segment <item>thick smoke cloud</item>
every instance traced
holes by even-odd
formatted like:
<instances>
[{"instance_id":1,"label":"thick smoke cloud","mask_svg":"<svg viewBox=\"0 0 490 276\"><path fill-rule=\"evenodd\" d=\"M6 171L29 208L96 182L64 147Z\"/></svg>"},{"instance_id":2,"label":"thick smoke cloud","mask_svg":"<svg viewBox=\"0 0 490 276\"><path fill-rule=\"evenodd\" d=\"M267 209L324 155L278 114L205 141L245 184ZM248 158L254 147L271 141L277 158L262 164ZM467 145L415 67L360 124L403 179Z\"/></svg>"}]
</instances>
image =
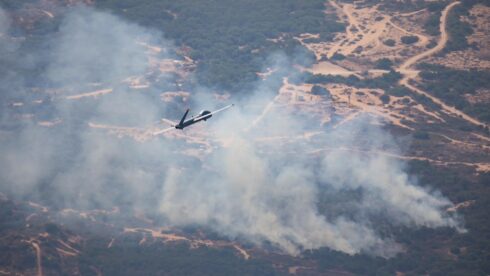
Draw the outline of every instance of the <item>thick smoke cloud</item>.
<instances>
[{"instance_id":1,"label":"thick smoke cloud","mask_svg":"<svg viewBox=\"0 0 490 276\"><path fill-rule=\"evenodd\" d=\"M59 32L59 36L53 46L52 59L48 72L49 79L60 85L68 84L83 87L90 83L110 83L114 84L127 76L143 74L148 66L148 62L145 52L138 46L137 41L148 41L151 36L149 32L135 25L123 23L113 16L94 13L91 9L77 8L74 11L69 11Z\"/></svg>"},{"instance_id":2,"label":"thick smoke cloud","mask_svg":"<svg viewBox=\"0 0 490 276\"><path fill-rule=\"evenodd\" d=\"M227 129L228 133L220 133L220 139L227 141L226 147L218 149L205 160L207 167L213 168L213 173L206 171L199 172L171 170L164 183L163 199L159 208L174 225L205 225L234 238L240 238L260 244L267 241L292 254L297 254L306 249L327 247L351 254L362 252L391 257L401 249L389 236L381 237L372 226L374 217L382 216L393 225L438 227L445 226L459 228L458 222L442 211L452 204L448 200L417 185L402 169L402 164L391 158L374 153L394 146L388 134L373 125L365 118L336 130L329 130L321 137L321 141L308 145L281 143L281 139L264 145L260 141L264 133L269 134L273 130L275 137L294 137L301 134L310 122L299 120L285 112L276 115L268 114L274 119L261 121L256 128L249 129L252 118L242 121L238 119L259 114L250 114L245 110L237 110L230 118L217 121L212 127ZM357 145L352 136L361 129L371 139L380 139L366 147L375 154L365 154L356 151ZM318 207L321 195L331 199L347 195L342 201L335 202L344 210L328 209L322 214ZM315 151L321 154L315 158Z\"/></svg>"},{"instance_id":3,"label":"thick smoke cloud","mask_svg":"<svg viewBox=\"0 0 490 276\"><path fill-rule=\"evenodd\" d=\"M121 20L114 16L83 7L68 9L59 31L53 39L44 43L49 50L35 51L38 60L47 60L46 69L38 85L46 90L49 97L32 91L28 96L17 92L36 90L27 85L23 75L4 80L1 94L8 97L2 108L2 122L23 121L21 128L2 134L1 180L5 189L15 194L42 197L41 193L49 193L56 205L84 208L111 207L116 201L136 205L140 202L151 202L151 191L156 175L143 171L140 167L149 164L156 166L162 163L158 155L166 152L163 144L153 142L142 145L126 140L115 139L98 131L88 128L88 122L98 122L126 126L145 126L158 120L164 107L153 98L137 91L130 91L125 80L135 76L145 76L149 67L147 50L141 43L157 43L163 46L169 45L157 34ZM74 100L66 99L67 96L85 93L102 89L113 89L113 93L95 99L90 97ZM13 102L21 102L25 113L37 115L31 120L24 120L13 107L6 106ZM38 123L44 120L61 121L60 125L50 128L42 127ZM20 69L26 66L21 58L17 64ZM24 53L18 51L13 54L19 56Z\"/></svg>"},{"instance_id":4,"label":"thick smoke cloud","mask_svg":"<svg viewBox=\"0 0 490 276\"><path fill-rule=\"evenodd\" d=\"M10 67L14 62L17 57L15 56L16 50L18 47L17 43L16 43L9 38L9 32L11 24L11 20L8 14L0 8L0 64L2 64L0 71L0 89L1 91L0 100L3 100L5 97L4 93L7 93L7 89L14 87L18 78ZM5 83L9 83L8 87Z\"/></svg>"},{"instance_id":5,"label":"thick smoke cloud","mask_svg":"<svg viewBox=\"0 0 490 276\"><path fill-rule=\"evenodd\" d=\"M6 36L10 26L10 20L7 14L1 8L0 10L0 34L2 37Z\"/></svg>"},{"instance_id":6,"label":"thick smoke cloud","mask_svg":"<svg viewBox=\"0 0 490 276\"><path fill-rule=\"evenodd\" d=\"M321 127L312 115L295 113L271 103L283 78L294 73L288 57L274 54L264 66L274 68L277 73L257 85L255 91L235 102L237 107L186 133L187 137L200 137L199 129L207 133L206 151L177 139L157 137L141 143L126 137L120 138L87 126L89 122L122 126L149 127L160 118L166 107L155 95L162 91L156 86L142 92L129 89L124 81L131 77L147 76L149 69L148 55L142 43L152 43L168 48L174 47L158 34L104 13L88 8L77 7L67 11L59 32L50 48L44 85L63 93L50 101L51 119L61 119L60 127L46 128L37 125L35 119L26 123L19 129L1 132L0 181L2 190L18 196L43 199L48 194L59 208L67 207L88 209L121 206L133 211L142 211L163 216L167 225L205 227L231 239L237 239L260 245L267 242L289 254L299 254L302 250L327 247L350 254L363 253L393 257L401 248L389 235L379 233L373 225L380 217L392 225L460 228L457 218L448 216L443 210L452 204L441 195L422 187L403 170L403 164L383 154L383 150L397 148L392 138L368 118L363 117L334 129ZM194 108L218 107L225 103L217 103L205 88L197 88L192 98ZM114 91L97 99L67 100L67 95L108 88ZM309 141L302 134L313 131L322 131ZM199 159L186 154L190 148L199 152ZM8 28L8 24L0 22L0 32ZM23 103L28 104L31 98L25 98Z\"/></svg>"}]
</instances>

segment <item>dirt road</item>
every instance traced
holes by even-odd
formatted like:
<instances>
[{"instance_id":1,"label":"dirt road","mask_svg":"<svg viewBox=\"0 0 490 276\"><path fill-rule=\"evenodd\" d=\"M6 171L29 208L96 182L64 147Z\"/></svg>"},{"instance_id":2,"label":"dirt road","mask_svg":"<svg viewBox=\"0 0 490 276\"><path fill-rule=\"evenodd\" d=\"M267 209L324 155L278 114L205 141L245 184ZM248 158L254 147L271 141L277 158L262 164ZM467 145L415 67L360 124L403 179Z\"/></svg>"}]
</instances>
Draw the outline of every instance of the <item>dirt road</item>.
<instances>
[{"instance_id":1,"label":"dirt road","mask_svg":"<svg viewBox=\"0 0 490 276\"><path fill-rule=\"evenodd\" d=\"M326 54L329 59L336 53L340 53L344 55L349 55L356 51L360 47L366 47L373 42L379 42L379 38L382 34L391 18L389 17L384 17L381 21L375 22L368 29L364 28L364 23L358 21L355 10L355 6L352 4L344 4L340 5L334 1L330 1L330 5L336 9L337 9L338 13L345 16L347 25L346 29L345 38L338 41L330 48Z\"/></svg>"},{"instance_id":2,"label":"dirt road","mask_svg":"<svg viewBox=\"0 0 490 276\"><path fill-rule=\"evenodd\" d=\"M448 39L448 34L446 30L447 17L449 12L452 8L461 3L457 1L450 4L443 10L442 15L440 19L440 30L441 36L436 46L424 52L414 56L405 61L399 68L398 71L403 74L403 71L407 71L410 67L419 61L440 51L446 46Z\"/></svg>"},{"instance_id":3,"label":"dirt road","mask_svg":"<svg viewBox=\"0 0 490 276\"><path fill-rule=\"evenodd\" d=\"M449 13L452 8L461 3L457 1L450 4L443 10L442 15L440 21L440 31L441 35L439 40L436 46L426 51L412 57L406 60L397 70L399 72L404 76L400 81L399 84L404 86L419 94L423 95L429 98L434 102L442 107L445 112L453 114L473 124L478 125L486 125L478 120L451 106L449 106L441 100L422 90L410 84L410 80L417 75L412 73L415 71L409 68L421 60L435 54L440 51L446 46L448 39L448 34L446 28L447 22L447 18Z\"/></svg>"},{"instance_id":4,"label":"dirt road","mask_svg":"<svg viewBox=\"0 0 490 276\"><path fill-rule=\"evenodd\" d=\"M82 98L89 97L96 97L102 95L108 94L113 92L113 89L109 88L110 89L104 89L91 92L84 93L75 95L67 96L66 99L73 100L78 100Z\"/></svg>"},{"instance_id":5,"label":"dirt road","mask_svg":"<svg viewBox=\"0 0 490 276\"><path fill-rule=\"evenodd\" d=\"M41 257L41 249L39 245L36 241L30 241L31 246L33 246L36 252L36 256L37 272L37 276L43 276L42 268Z\"/></svg>"}]
</instances>

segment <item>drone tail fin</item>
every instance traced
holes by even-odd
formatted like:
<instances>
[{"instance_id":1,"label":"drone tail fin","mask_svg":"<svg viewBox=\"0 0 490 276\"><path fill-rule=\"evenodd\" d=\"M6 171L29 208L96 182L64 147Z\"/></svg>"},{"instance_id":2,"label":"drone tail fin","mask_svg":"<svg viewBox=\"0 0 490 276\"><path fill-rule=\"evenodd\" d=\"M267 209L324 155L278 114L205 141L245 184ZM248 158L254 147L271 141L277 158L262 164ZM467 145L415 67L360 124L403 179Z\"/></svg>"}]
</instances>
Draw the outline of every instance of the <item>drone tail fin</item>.
<instances>
[{"instance_id":1,"label":"drone tail fin","mask_svg":"<svg viewBox=\"0 0 490 276\"><path fill-rule=\"evenodd\" d=\"M181 126L182 126L184 122L189 111L189 109L187 109L183 116L178 125Z\"/></svg>"}]
</instances>

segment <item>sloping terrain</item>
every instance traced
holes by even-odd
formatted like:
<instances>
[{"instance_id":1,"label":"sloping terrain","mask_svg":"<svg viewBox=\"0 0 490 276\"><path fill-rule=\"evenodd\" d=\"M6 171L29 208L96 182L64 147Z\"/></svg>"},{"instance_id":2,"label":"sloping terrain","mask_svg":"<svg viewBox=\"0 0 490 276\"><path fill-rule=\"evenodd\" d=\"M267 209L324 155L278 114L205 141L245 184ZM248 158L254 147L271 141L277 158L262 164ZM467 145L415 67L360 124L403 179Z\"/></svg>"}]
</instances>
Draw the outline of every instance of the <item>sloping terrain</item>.
<instances>
[{"instance_id":1,"label":"sloping terrain","mask_svg":"<svg viewBox=\"0 0 490 276\"><path fill-rule=\"evenodd\" d=\"M490 202L489 69L488 40L489 8L484 1L424 1L396 4L380 1L285 1L237 1L225 7L215 1L31 1L0 1L7 23L0 21L0 60L2 109L0 136L3 143L1 165L5 168L0 187L0 275L220 275L423 275L485 275L489 273L488 207ZM209 108L222 106L234 101L239 109L183 131L171 131L158 136L152 134L179 119L185 107ZM316 179L318 171L328 170L337 180ZM430 219L417 213L417 205L438 207L425 212ZM352 186L335 172L352 173ZM328 229L327 240L314 235ZM312 188L305 182L328 181ZM408 189L406 194L387 194L398 189ZM402 209L395 200L396 196L408 204ZM356 163L367 168L349 170ZM395 177L383 175L393 169ZM329 227L316 227L326 220Z\"/></svg>"}]
</instances>

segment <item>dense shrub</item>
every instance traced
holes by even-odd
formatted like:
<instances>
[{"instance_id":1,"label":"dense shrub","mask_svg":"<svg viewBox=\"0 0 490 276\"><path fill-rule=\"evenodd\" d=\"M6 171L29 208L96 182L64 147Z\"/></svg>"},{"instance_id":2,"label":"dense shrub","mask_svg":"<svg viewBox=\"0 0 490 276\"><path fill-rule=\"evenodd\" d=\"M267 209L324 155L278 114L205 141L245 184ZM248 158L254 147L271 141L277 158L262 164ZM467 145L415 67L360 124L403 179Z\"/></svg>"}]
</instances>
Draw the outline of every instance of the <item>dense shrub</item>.
<instances>
[{"instance_id":1,"label":"dense shrub","mask_svg":"<svg viewBox=\"0 0 490 276\"><path fill-rule=\"evenodd\" d=\"M396 45L396 41L392 39L388 39L382 42L384 43L384 44L390 47L392 47Z\"/></svg>"},{"instance_id":2,"label":"dense shrub","mask_svg":"<svg viewBox=\"0 0 490 276\"><path fill-rule=\"evenodd\" d=\"M416 36L404 36L402 37L401 38L401 42L408 45L411 44L413 44L419 41L419 38Z\"/></svg>"},{"instance_id":3,"label":"dense shrub","mask_svg":"<svg viewBox=\"0 0 490 276\"><path fill-rule=\"evenodd\" d=\"M294 37L302 33L313 33L320 34L320 39L331 39L333 32L344 31L344 25L338 22L335 15L324 16L324 1L320 0L303 1L289 0L280 1L272 0L260 0L232 1L225 4L221 1L207 0L189 0L183 1L161 0L99 0L94 3L98 8L111 10L111 11L145 26L149 26L164 31L165 36L175 41L177 45L185 45L193 49L190 53L192 58L198 61L196 71L199 82L204 85L229 90L241 90L257 79L256 72L260 71L264 59L274 52L280 51L294 57L300 49L306 50ZM282 37L280 42L272 42L267 39Z\"/></svg>"},{"instance_id":4,"label":"dense shrub","mask_svg":"<svg viewBox=\"0 0 490 276\"><path fill-rule=\"evenodd\" d=\"M413 136L416 139L422 140L426 140L430 139L429 133L425 131L416 131Z\"/></svg>"},{"instance_id":5,"label":"dense shrub","mask_svg":"<svg viewBox=\"0 0 490 276\"><path fill-rule=\"evenodd\" d=\"M490 118L490 105L487 103L481 103L471 104L465 99L465 94L475 94L477 90L483 88L487 89L490 88L490 79L486 71L472 70L457 70L438 65L422 64L418 67L423 70L420 74L423 80L422 88L449 104L454 106L457 108L473 115L480 119L488 122Z\"/></svg>"},{"instance_id":6,"label":"dense shrub","mask_svg":"<svg viewBox=\"0 0 490 276\"><path fill-rule=\"evenodd\" d=\"M333 60L344 60L346 58L343 54L337 53L336 53L330 58Z\"/></svg>"},{"instance_id":7,"label":"dense shrub","mask_svg":"<svg viewBox=\"0 0 490 276\"><path fill-rule=\"evenodd\" d=\"M382 59L377 60L375 66L377 69L390 70L392 69L393 63L390 59L386 58L382 58Z\"/></svg>"},{"instance_id":8,"label":"dense shrub","mask_svg":"<svg viewBox=\"0 0 490 276\"><path fill-rule=\"evenodd\" d=\"M388 104L390 101L390 96L386 94L384 94L380 96L380 100L381 100L383 104Z\"/></svg>"},{"instance_id":9,"label":"dense shrub","mask_svg":"<svg viewBox=\"0 0 490 276\"><path fill-rule=\"evenodd\" d=\"M326 88L316 85L314 85L311 90L311 93L315 95L330 95L330 93Z\"/></svg>"}]
</instances>

